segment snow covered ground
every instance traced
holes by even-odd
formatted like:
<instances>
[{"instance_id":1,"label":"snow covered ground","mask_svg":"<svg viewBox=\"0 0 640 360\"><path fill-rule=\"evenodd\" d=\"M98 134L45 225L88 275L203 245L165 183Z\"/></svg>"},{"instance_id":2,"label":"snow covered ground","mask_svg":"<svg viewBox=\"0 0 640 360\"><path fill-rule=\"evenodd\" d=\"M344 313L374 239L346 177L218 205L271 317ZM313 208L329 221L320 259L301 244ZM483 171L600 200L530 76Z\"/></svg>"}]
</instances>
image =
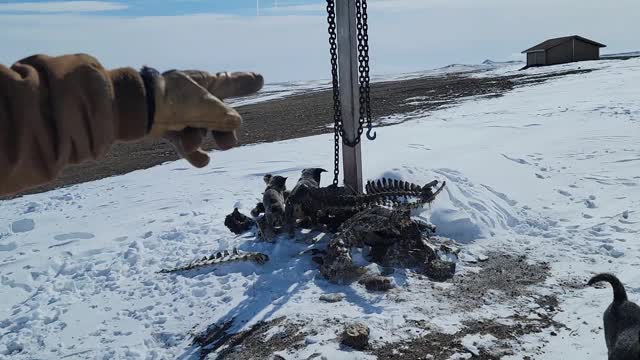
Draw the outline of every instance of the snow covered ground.
<instances>
[{"instance_id":1,"label":"snow covered ground","mask_svg":"<svg viewBox=\"0 0 640 360\"><path fill-rule=\"evenodd\" d=\"M373 356L341 350L335 336L345 322L364 321L371 327L373 346L421 335L414 322L425 320L434 331L455 332L466 319L501 319L535 305L530 297L502 304L487 298L481 307L465 311L439 297L438 290L448 287L401 271L393 276L399 287L387 294L369 293L361 285L337 286L324 281L308 255L298 255L310 245L282 239L275 244L256 243L249 238L233 236L223 225L224 216L237 204L246 214L255 203L263 187L261 178L266 172L289 176L291 186L302 168L319 166L331 169L332 136L324 135L276 143L255 145L213 154L211 166L194 170L183 160L120 176L0 203L0 359L136 359L192 358L189 333L219 321L236 318L234 330L242 330L257 322L283 316L303 322L317 333L306 338L307 347L284 357L305 359L318 352L330 359L367 359ZM562 65L554 70L593 67L598 71L557 78L536 86L519 87L502 97L463 102L460 106L435 111L422 119L379 129L377 141L363 143L364 171L367 179L389 176L423 184L434 179L447 180L447 189L421 216L437 224L439 234L464 244L465 260L495 251L524 254L532 261L545 261L551 264L551 276L533 290L540 295L555 294L562 310L554 319L568 328L552 329L514 339L512 359L604 359L606 352L600 316L613 297L610 289L566 288L566 282L585 282L594 272L613 271L621 277L631 298L640 302L640 245L636 234L640 231L640 142L640 59ZM232 247L268 253L271 259L266 265L235 264L187 276L160 274L156 271ZM477 346L492 347L491 335L464 338L468 351L457 358L468 358ZM317 301L321 293L345 293L344 301L332 304ZM473 272L474 263L461 262L458 272ZM551 67L526 72L552 71Z\"/></svg>"},{"instance_id":2,"label":"snow covered ground","mask_svg":"<svg viewBox=\"0 0 640 360\"><path fill-rule=\"evenodd\" d=\"M601 57L602 58L623 57L640 57L640 51L632 51L630 52L616 53L606 54L602 54Z\"/></svg>"}]
</instances>

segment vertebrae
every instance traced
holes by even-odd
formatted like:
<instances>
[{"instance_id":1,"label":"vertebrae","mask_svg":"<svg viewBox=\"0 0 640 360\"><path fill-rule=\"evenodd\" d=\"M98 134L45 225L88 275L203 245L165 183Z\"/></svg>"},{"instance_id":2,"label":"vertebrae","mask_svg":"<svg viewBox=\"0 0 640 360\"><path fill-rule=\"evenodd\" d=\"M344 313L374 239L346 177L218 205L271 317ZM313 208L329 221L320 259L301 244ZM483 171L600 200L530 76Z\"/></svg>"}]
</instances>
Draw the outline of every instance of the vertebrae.
<instances>
[{"instance_id":1,"label":"vertebrae","mask_svg":"<svg viewBox=\"0 0 640 360\"><path fill-rule=\"evenodd\" d=\"M239 262L248 261L254 262L260 265L266 263L269 259L268 255L262 253L252 252L240 252L236 247L230 252L225 250L214 254L210 256L206 256L200 259L194 261L185 266L172 269L164 269L159 272L162 273L171 273L191 270L208 266L217 265L224 263L239 261Z\"/></svg>"},{"instance_id":2,"label":"vertebrae","mask_svg":"<svg viewBox=\"0 0 640 360\"><path fill-rule=\"evenodd\" d=\"M340 189L330 187L328 188L314 189L312 198L317 202L316 206L324 211L339 210L349 210L358 211L375 206L386 206L397 209L413 209L424 205L433 201L445 186L445 182L433 193L432 188L438 185L437 179L422 187L412 183L402 181L383 178L376 182L370 181L365 185L366 194L351 195Z\"/></svg>"}]
</instances>

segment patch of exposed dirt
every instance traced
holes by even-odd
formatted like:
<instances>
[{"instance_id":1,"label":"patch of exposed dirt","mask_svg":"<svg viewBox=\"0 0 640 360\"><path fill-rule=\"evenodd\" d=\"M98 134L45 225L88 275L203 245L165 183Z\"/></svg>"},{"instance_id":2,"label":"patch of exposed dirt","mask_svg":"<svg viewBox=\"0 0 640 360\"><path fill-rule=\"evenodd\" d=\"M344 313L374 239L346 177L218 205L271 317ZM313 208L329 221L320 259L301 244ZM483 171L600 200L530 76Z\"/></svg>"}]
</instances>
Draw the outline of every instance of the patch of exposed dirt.
<instances>
[{"instance_id":1,"label":"patch of exposed dirt","mask_svg":"<svg viewBox=\"0 0 640 360\"><path fill-rule=\"evenodd\" d=\"M498 97L518 86L536 84L557 77L588 72L591 70L576 70L549 74L530 76L521 75L480 78L473 78L463 74L419 78L406 80L375 83L371 85L372 115L376 124L380 119L393 115L404 115L415 114L420 117L431 111L452 105L473 97ZM237 107L244 120L244 124L239 134L239 146L267 142L271 142L322 134L332 132L332 96L329 90L321 90L256 104ZM144 169L178 159L174 150L167 142L146 139L140 142L118 144L114 145L102 160L95 162L89 162L67 168L59 178L49 184L20 193L16 196L40 192ZM209 139L203 147L207 150L215 149L215 143ZM386 122L377 126L388 126L392 123ZM211 164L215 164L215 155Z\"/></svg>"},{"instance_id":2,"label":"patch of exposed dirt","mask_svg":"<svg viewBox=\"0 0 640 360\"><path fill-rule=\"evenodd\" d=\"M493 320L487 321L465 322L463 329L453 334L449 334L437 332L432 332L422 337L406 341L387 344L369 352L381 359L403 359L407 360L430 359L446 359L455 354L462 353L473 354L472 359L492 360L499 359L505 356L514 354L514 342L518 342L520 337L528 334L537 333L551 327L559 329L564 326L551 320L555 312L547 312L538 319L532 319L521 315L509 317L503 320L510 321L510 325ZM468 335L492 335L496 340L489 346L485 347L479 346L475 349L470 349L463 344L463 339Z\"/></svg>"},{"instance_id":3,"label":"patch of exposed dirt","mask_svg":"<svg viewBox=\"0 0 640 360\"><path fill-rule=\"evenodd\" d=\"M550 268L547 263L530 263L525 256L518 256L496 253L489 253L487 261L479 263L481 268L479 272L469 272L458 275L452 280L453 285L450 290L445 290L447 297L457 301L464 309L472 309L484 305L485 301L498 302L532 294L528 287L535 284L543 283L549 275Z\"/></svg>"},{"instance_id":4,"label":"patch of exposed dirt","mask_svg":"<svg viewBox=\"0 0 640 360\"><path fill-rule=\"evenodd\" d=\"M298 349L304 347L304 340L308 333L301 331L303 325L286 321L286 317L281 317L265 322L260 322L245 331L232 334L227 333L233 324L232 321L221 324L212 325L204 332L194 336L193 344L200 347L200 359L207 359L210 354L215 354L217 360L259 360L270 359L275 352L291 349ZM268 336L267 332L276 327L279 327L279 332Z\"/></svg>"},{"instance_id":5,"label":"patch of exposed dirt","mask_svg":"<svg viewBox=\"0 0 640 360\"><path fill-rule=\"evenodd\" d=\"M500 296L499 301L508 301L523 297L531 297L538 306L525 309L518 313L502 319L470 321L463 322L463 329L453 334L449 334L433 331L427 322L413 322L413 326L431 331L423 337L384 345L369 351L380 359L445 359L457 353L471 354L473 359L491 360L512 354L514 347L524 335L538 333L550 328L557 330L567 327L553 320L554 316L560 311L557 297L548 295L540 296L532 293L527 286L543 283L549 274L549 264L531 264L523 257L492 253L488 255L488 260L480 264L481 271L454 278L451 290L445 291L446 296L455 300L465 309L477 308L483 305L489 291L493 290L492 301L496 301L495 296ZM475 349L466 348L462 340L468 335L491 335L496 339L491 345L485 348L479 346Z\"/></svg>"}]
</instances>

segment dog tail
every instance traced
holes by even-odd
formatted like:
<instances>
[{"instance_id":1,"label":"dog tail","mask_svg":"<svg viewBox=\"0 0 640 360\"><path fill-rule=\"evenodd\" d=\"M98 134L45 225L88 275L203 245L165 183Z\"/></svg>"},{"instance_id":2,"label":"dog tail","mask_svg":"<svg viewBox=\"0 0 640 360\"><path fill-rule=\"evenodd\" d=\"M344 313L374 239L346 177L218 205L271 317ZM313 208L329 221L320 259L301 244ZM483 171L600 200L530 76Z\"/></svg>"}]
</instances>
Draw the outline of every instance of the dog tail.
<instances>
[{"instance_id":1,"label":"dog tail","mask_svg":"<svg viewBox=\"0 0 640 360\"><path fill-rule=\"evenodd\" d=\"M616 276L612 274L608 273L601 273L591 278L588 283L589 286L599 282L608 282L612 286L614 294L614 303L621 303L627 301L627 295L624 286Z\"/></svg>"}]
</instances>

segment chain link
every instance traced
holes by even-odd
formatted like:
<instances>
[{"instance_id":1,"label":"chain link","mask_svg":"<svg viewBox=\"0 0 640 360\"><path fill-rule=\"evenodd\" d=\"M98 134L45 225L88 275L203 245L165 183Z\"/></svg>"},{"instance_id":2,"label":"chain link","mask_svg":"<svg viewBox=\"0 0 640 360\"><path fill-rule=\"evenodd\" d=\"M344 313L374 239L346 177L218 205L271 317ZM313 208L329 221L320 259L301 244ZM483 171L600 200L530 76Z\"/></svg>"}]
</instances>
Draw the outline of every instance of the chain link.
<instances>
[{"instance_id":1,"label":"chain link","mask_svg":"<svg viewBox=\"0 0 640 360\"><path fill-rule=\"evenodd\" d=\"M370 78L368 32L368 21L367 4L366 0L356 0L356 10L358 49L359 75L359 101L360 105L359 114L358 143L363 132L363 126L366 121L367 125L367 139L374 140L377 134L371 135L372 127L370 95Z\"/></svg>"},{"instance_id":2,"label":"chain link","mask_svg":"<svg viewBox=\"0 0 640 360\"><path fill-rule=\"evenodd\" d=\"M363 31L363 47L361 65L360 63L361 69L360 71L363 76L365 104L366 111L367 133L366 135L369 140L374 140L377 136L376 132L371 135L372 127L372 119L371 108L370 87L369 45L368 26L368 6L366 0L361 0Z\"/></svg>"},{"instance_id":3,"label":"chain link","mask_svg":"<svg viewBox=\"0 0 640 360\"><path fill-rule=\"evenodd\" d=\"M339 147L340 137L343 131L342 127L341 106L338 77L337 50L337 32L335 6L335 0L327 0L327 4L329 41L331 60L331 67L333 94L334 112L334 174L333 185L337 186L339 181L339 166L340 162L339 155Z\"/></svg>"},{"instance_id":4,"label":"chain link","mask_svg":"<svg viewBox=\"0 0 640 360\"><path fill-rule=\"evenodd\" d=\"M366 0L356 0L356 23L357 29L358 51L359 89L359 124L355 138L349 141L345 136L341 111L341 107L338 73L337 38L337 31L335 5L336 0L327 0L328 26L331 61L331 67L333 94L334 110L334 175L333 184L337 187L339 180L339 149L340 137L342 137L344 145L353 147L360 143L364 125L367 124L367 138L374 141L376 134L371 135L372 125L370 100L370 78L368 34L368 23L367 4Z\"/></svg>"}]
</instances>

